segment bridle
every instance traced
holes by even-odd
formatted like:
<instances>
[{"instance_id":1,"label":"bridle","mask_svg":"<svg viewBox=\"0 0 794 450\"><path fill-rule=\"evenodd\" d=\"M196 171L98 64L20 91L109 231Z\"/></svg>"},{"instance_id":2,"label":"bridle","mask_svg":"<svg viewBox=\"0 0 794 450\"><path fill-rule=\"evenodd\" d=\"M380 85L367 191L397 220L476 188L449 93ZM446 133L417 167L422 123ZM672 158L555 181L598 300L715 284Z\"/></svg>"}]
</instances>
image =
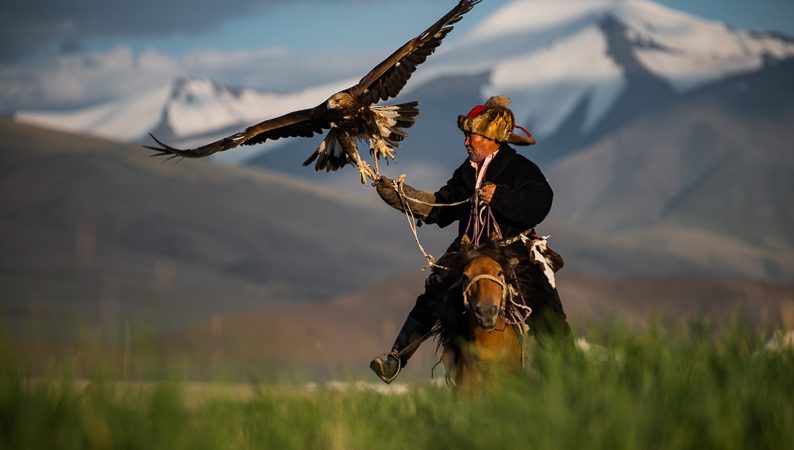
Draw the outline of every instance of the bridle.
<instances>
[{"instance_id":1,"label":"bridle","mask_svg":"<svg viewBox=\"0 0 794 450\"><path fill-rule=\"evenodd\" d=\"M489 280L498 284L502 290L501 301L499 308L498 314L506 324L520 326L519 329L523 334L527 318L532 312L532 308L524 304L522 299L522 303L516 303L515 298L520 295L514 286L506 282L503 275L498 277L488 274L478 274L468 281L463 289L463 302L465 307L464 312L471 312L472 308L468 298L468 291L475 283L483 279ZM507 309L508 303L513 305L517 309L522 312Z\"/></svg>"},{"instance_id":2,"label":"bridle","mask_svg":"<svg viewBox=\"0 0 794 450\"><path fill-rule=\"evenodd\" d=\"M463 302L467 310L472 309L468 297L468 291L475 283L483 279L489 280L495 282L500 286L502 291L501 300L499 307L499 314L501 314L505 306L510 290L504 279L504 276L496 276L488 274L478 274L469 280L463 290Z\"/></svg>"}]
</instances>

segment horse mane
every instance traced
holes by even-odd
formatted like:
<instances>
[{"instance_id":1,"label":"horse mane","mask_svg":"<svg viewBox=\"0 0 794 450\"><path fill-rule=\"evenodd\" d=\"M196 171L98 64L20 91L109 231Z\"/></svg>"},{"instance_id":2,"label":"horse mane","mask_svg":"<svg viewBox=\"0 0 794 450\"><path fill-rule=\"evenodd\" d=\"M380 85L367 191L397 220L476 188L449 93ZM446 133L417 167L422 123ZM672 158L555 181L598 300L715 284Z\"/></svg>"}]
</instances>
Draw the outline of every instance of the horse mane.
<instances>
[{"instance_id":1,"label":"horse mane","mask_svg":"<svg viewBox=\"0 0 794 450\"><path fill-rule=\"evenodd\" d=\"M446 253L437 263L445 268L440 271L442 278L456 280L440 297L440 301L434 302L433 311L436 322L433 329L439 346L454 344L454 340L460 338L469 338L470 331L463 301L463 271L470 262L479 257L484 256L491 258L500 265L508 282L514 284L518 282L522 287L531 284L531 274L524 268L525 264L517 264L520 258L527 258L526 249L522 246L505 246L499 245L498 241L490 241L483 246L469 250L461 250ZM514 273L517 280L511 279Z\"/></svg>"}]
</instances>

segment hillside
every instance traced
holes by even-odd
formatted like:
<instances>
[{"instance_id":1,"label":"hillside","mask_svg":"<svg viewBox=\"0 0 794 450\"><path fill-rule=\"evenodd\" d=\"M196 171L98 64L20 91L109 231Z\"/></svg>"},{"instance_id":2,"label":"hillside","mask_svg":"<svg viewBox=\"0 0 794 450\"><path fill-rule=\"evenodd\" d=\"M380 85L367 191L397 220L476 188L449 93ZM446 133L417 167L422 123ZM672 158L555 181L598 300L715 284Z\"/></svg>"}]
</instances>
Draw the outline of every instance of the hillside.
<instances>
[{"instance_id":1,"label":"hillside","mask_svg":"<svg viewBox=\"0 0 794 450\"><path fill-rule=\"evenodd\" d=\"M289 302L319 301L367 285L384 276L422 266L422 260L401 217L379 202L376 196L354 198L266 172L199 161L166 162L148 157L149 152L139 147L41 129L1 119L0 130L4 138L0 148L0 196L5 211L0 221L0 250L4 256L0 265L3 316L16 328L25 327L23 317L47 323L49 318L78 317L117 328L123 321L147 319L154 328L205 319L215 314L248 310ZM62 326L77 327L65 319Z\"/></svg>"}]
</instances>

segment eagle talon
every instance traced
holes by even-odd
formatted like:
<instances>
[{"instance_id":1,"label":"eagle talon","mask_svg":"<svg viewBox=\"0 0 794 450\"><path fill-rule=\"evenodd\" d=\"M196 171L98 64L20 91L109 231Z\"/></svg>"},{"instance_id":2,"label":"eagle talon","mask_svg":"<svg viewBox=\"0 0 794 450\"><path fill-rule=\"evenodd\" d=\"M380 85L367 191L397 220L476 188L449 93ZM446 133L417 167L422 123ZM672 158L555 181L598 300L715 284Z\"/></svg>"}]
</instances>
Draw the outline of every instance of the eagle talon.
<instances>
[{"instance_id":1,"label":"eagle talon","mask_svg":"<svg viewBox=\"0 0 794 450\"><path fill-rule=\"evenodd\" d=\"M383 159L388 163L388 159L396 160L395 150L381 141L373 141L369 152L373 155L376 164L379 159Z\"/></svg>"},{"instance_id":2,"label":"eagle talon","mask_svg":"<svg viewBox=\"0 0 794 450\"><path fill-rule=\"evenodd\" d=\"M376 153L376 158L382 157L382 159L384 159L388 164L388 159L391 158L392 160L396 160L395 153L395 151L390 147L385 147L382 151L377 154Z\"/></svg>"},{"instance_id":3,"label":"eagle talon","mask_svg":"<svg viewBox=\"0 0 794 450\"><path fill-rule=\"evenodd\" d=\"M362 184L366 184L367 178L374 180L378 178L372 168L363 160L359 160L357 164L360 176L360 180Z\"/></svg>"}]
</instances>

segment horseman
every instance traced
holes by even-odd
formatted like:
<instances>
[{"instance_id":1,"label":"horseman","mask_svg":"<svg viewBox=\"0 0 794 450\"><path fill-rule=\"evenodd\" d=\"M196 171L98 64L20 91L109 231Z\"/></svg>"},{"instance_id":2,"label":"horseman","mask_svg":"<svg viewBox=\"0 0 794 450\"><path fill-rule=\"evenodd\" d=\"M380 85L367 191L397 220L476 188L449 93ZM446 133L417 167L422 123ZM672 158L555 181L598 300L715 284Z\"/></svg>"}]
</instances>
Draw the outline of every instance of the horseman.
<instances>
[{"instance_id":1,"label":"horseman","mask_svg":"<svg viewBox=\"0 0 794 450\"><path fill-rule=\"evenodd\" d=\"M484 105L476 105L467 115L458 117L458 126L465 135L464 144L469 156L455 171L449 181L434 194L416 189L404 184L400 186L405 196L402 200L394 182L383 176L375 184L379 195L389 205L401 211L407 206L415 217L424 222L442 227L458 222L458 237L448 249L447 253L459 250L460 239L465 235L474 243L478 243L486 222L480 220L486 208L493 227L500 231L504 244L519 248L518 268L533 274L529 283L517 283L527 304L533 311L526 322L532 335L543 345L551 339L565 341L570 340L571 331L552 277L544 276L541 266L532 263L529 252L523 247L532 248L531 241L539 238L533 229L547 216L551 208L553 192L538 166L514 150L510 145L531 145L535 143L527 131L515 124L514 115L508 107L510 100L502 96L491 97ZM417 299L394 343L391 352L374 358L369 366L384 382L391 383L422 341L430 335L436 320L433 310L444 294L456 281L435 268L425 282L425 291ZM516 128L522 129L526 136L513 133Z\"/></svg>"}]
</instances>

